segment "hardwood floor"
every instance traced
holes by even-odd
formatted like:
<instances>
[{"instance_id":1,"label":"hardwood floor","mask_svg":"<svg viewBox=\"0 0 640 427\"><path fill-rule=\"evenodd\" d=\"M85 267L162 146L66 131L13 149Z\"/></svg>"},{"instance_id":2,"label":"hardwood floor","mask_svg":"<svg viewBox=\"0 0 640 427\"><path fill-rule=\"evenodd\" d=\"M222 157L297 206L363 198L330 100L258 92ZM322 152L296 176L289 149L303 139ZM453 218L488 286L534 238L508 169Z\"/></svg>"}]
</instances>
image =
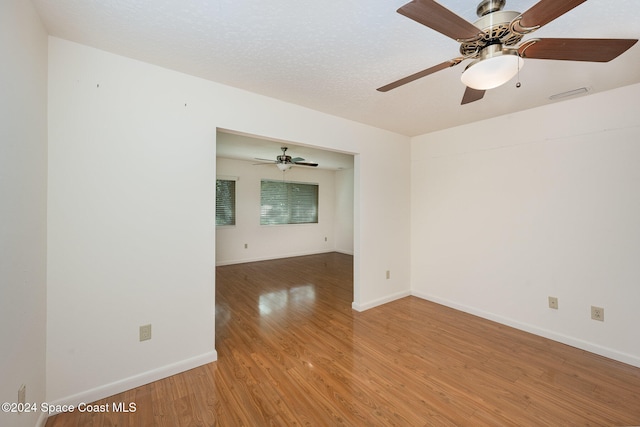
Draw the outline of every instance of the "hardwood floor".
<instances>
[{"instance_id":1,"label":"hardwood floor","mask_svg":"<svg viewBox=\"0 0 640 427\"><path fill-rule=\"evenodd\" d=\"M581 425L604 426L640 425L640 369L410 296L361 313L352 310L352 256L332 253L288 259L218 267L216 279L216 345L219 361L105 399L95 404L136 403L136 413L63 414L50 418L46 426L279 426L298 425L323 426L500 426Z\"/></svg>"}]
</instances>

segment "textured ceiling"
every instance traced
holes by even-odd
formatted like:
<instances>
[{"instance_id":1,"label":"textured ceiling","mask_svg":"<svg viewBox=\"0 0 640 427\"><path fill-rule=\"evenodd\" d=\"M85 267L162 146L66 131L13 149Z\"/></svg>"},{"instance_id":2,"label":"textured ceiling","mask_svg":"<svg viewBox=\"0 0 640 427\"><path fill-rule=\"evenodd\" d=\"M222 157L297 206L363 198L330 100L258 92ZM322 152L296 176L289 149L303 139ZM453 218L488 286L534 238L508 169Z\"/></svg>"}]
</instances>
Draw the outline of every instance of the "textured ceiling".
<instances>
[{"instance_id":1,"label":"textured ceiling","mask_svg":"<svg viewBox=\"0 0 640 427\"><path fill-rule=\"evenodd\" d=\"M526 60L520 75L521 87L517 90L514 80L501 87L488 91L483 100L463 106L459 104L465 88L459 79L466 62L386 93L377 92L376 88L459 55L458 43L397 13L397 9L409 0L326 0L321 2L301 0L32 0L50 34L55 36L353 120L412 136L550 103L548 96L586 86L592 93L640 82L640 42L616 60L604 64L566 61ZM534 37L640 38L640 0L589 0L536 32ZM441 4L471 22L475 21L476 0L441 0ZM506 10L526 11L536 0L507 0Z\"/></svg>"}]
</instances>

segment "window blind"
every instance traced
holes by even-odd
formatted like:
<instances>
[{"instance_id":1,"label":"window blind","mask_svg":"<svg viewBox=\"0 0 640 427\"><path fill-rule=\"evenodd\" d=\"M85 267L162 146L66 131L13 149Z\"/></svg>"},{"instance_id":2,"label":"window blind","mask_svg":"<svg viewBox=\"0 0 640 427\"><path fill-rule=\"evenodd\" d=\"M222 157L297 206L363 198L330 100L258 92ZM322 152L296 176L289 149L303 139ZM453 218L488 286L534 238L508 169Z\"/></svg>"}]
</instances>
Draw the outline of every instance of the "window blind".
<instances>
[{"instance_id":1,"label":"window blind","mask_svg":"<svg viewBox=\"0 0 640 427\"><path fill-rule=\"evenodd\" d=\"M314 223L318 223L318 184L312 184L265 180L261 180L261 208L260 221L261 225L295 224Z\"/></svg>"},{"instance_id":2,"label":"window blind","mask_svg":"<svg viewBox=\"0 0 640 427\"><path fill-rule=\"evenodd\" d=\"M236 185L236 180L228 180L218 179L216 182L216 226L235 225L236 213L236 201L235 203L236 193L235 189Z\"/></svg>"}]
</instances>

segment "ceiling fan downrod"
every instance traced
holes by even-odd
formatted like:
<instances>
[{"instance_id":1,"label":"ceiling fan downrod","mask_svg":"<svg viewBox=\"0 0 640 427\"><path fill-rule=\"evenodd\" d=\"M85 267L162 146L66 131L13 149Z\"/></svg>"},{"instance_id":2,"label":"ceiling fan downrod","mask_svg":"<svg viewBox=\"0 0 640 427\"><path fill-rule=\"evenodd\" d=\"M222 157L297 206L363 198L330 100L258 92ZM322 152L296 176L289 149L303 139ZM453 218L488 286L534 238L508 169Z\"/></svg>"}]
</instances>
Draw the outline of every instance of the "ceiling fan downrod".
<instances>
[{"instance_id":1,"label":"ceiling fan downrod","mask_svg":"<svg viewBox=\"0 0 640 427\"><path fill-rule=\"evenodd\" d=\"M478 17L482 17L491 13L499 11L503 8L505 4L505 0L483 0L478 6L476 12Z\"/></svg>"}]
</instances>

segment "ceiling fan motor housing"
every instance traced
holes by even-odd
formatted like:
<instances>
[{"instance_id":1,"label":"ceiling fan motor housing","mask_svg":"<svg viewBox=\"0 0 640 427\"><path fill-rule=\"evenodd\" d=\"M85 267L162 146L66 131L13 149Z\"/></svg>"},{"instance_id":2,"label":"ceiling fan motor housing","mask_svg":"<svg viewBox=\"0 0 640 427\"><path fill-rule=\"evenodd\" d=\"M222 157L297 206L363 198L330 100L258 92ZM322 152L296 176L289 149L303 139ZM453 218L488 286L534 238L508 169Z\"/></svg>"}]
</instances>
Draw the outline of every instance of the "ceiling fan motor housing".
<instances>
[{"instance_id":1,"label":"ceiling fan motor housing","mask_svg":"<svg viewBox=\"0 0 640 427\"><path fill-rule=\"evenodd\" d=\"M276 158L279 164L280 163L292 163L291 156L286 155L286 151L288 150L288 147L281 147L281 149L283 153L282 155L278 155Z\"/></svg>"},{"instance_id":2,"label":"ceiling fan motor housing","mask_svg":"<svg viewBox=\"0 0 640 427\"><path fill-rule=\"evenodd\" d=\"M520 42L524 35L514 31L511 24L521 13L514 11L499 11L487 13L474 22L474 26L478 27L484 34L484 37L475 40L465 41L461 41L460 52L465 58L474 58L479 56L481 51L487 46L499 43L504 46L513 46Z\"/></svg>"}]
</instances>

